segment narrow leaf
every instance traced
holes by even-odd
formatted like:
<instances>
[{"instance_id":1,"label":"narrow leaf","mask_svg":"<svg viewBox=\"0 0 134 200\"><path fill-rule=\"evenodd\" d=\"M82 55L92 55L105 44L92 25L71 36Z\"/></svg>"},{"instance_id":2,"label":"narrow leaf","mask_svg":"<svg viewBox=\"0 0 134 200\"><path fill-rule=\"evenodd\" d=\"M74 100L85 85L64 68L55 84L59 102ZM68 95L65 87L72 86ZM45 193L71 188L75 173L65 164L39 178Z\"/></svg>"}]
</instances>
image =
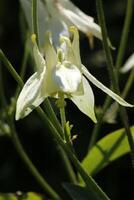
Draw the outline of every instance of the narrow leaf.
<instances>
[{"instance_id":1,"label":"narrow leaf","mask_svg":"<svg viewBox=\"0 0 134 200\"><path fill-rule=\"evenodd\" d=\"M113 161L124 155L129 152L130 152L130 149L125 131L124 129L120 129L116 131L109 134L96 143L96 144L90 151L87 155L82 162L82 166L84 167L88 174L93 175L97 173L106 166L110 164ZM132 134L134 139L134 126L132 126L131 129Z\"/></svg>"}]
</instances>

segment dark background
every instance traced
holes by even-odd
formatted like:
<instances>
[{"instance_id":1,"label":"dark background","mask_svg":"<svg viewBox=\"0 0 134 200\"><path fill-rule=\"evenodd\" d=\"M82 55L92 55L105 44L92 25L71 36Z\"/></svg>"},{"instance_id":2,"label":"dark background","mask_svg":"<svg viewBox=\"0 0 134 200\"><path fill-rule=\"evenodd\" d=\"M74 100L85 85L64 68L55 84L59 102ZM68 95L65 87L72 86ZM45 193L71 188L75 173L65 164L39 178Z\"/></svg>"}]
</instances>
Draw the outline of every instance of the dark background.
<instances>
[{"instance_id":1,"label":"dark background","mask_svg":"<svg viewBox=\"0 0 134 200\"><path fill-rule=\"evenodd\" d=\"M67 181L67 178L64 169L53 140L50 136L48 131L44 128L35 112L34 112L23 120L16 123L17 130L21 141L28 154L36 166L44 176L55 188L61 192L61 182ZM29 191L43 192L41 188L31 175L22 162L9 138L2 136L4 137L0 137L0 192L15 192L19 190L24 192ZM17 71L19 72L22 59L23 51L24 47L22 38L22 34L20 26L20 8L19 1L15 0L0 0L0 46ZM133 190L134 180L133 172L129 155L127 155L114 162L109 166L101 171L95 178L98 183L111 198L112 200L131 199L134 194ZM91 131L94 125L88 118L78 111L74 105L71 102L67 101L67 108L66 110L67 118L74 125L73 134L78 134L78 138L74 143L75 149L78 155L79 159L82 159L86 153ZM95 39L95 47L92 51L89 47L88 41L85 35L81 34L81 53L83 64L100 80L107 85L109 85L109 81L107 73L104 55L101 44L98 40ZM126 4L125 0L114 1L110 0L108 1L104 1L104 8L109 36L116 49L113 53L114 62L117 54L117 50L122 29ZM4 84L7 100L9 102L15 90L16 84L12 77L8 73L6 69L3 69ZM75 0L74 3L78 6L86 13L94 17L97 21L95 5L95 0L85 1ZM118 128L122 127L118 118L117 120L119 123L112 125L104 124L100 134L100 138ZM133 40L134 30L131 28L124 60L134 51L134 38ZM93 88L95 96L96 105L100 105L104 103L105 96L102 92L91 85ZM130 122L133 125L133 111L128 110ZM133 90L131 90L128 98L130 102L133 102ZM126 80L125 76L121 76L121 88L125 83ZM30 64L28 62L28 70ZM57 110L57 117L59 114Z\"/></svg>"}]
</instances>

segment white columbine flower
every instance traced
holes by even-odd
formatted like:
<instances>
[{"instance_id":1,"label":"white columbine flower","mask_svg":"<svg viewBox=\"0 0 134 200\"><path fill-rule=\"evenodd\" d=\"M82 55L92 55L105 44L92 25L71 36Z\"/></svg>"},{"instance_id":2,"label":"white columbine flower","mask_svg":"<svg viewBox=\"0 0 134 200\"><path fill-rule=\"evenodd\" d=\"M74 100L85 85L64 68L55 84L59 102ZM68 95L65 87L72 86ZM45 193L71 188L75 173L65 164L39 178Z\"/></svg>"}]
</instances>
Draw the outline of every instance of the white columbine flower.
<instances>
[{"instance_id":1,"label":"white columbine flower","mask_svg":"<svg viewBox=\"0 0 134 200\"><path fill-rule=\"evenodd\" d=\"M77 7L69 0L45 0L48 11L53 18L57 17L59 20L60 21L62 20L64 22L70 27L71 25L75 25L77 28L88 36L90 36L90 34L100 39L102 39L101 30L100 26L94 22L94 18L91 17L87 15L83 12Z\"/></svg>"},{"instance_id":2,"label":"white columbine flower","mask_svg":"<svg viewBox=\"0 0 134 200\"><path fill-rule=\"evenodd\" d=\"M44 47L44 35L46 31L50 31L52 33L53 37L53 45L55 46L59 46L59 36L62 35L69 37L69 34L68 27L74 25L91 39L90 42L92 42L92 36L94 36L100 39L102 39L101 30L100 26L94 22L94 18L87 15L83 12L77 7L69 0L38 0L37 12L38 26L39 31L40 45ZM32 33L32 25L31 27L32 21L32 8L31 10L32 4L32 0L20 0L21 4L23 10L29 27Z\"/></svg>"},{"instance_id":3,"label":"white columbine flower","mask_svg":"<svg viewBox=\"0 0 134 200\"><path fill-rule=\"evenodd\" d=\"M124 106L133 106L126 102L120 97L106 87L101 83L93 76L89 72L82 64L81 61L79 49L79 35L77 29L74 27L70 27L70 31L73 35L73 39L71 43L70 39L64 36L61 36L60 40L62 44L61 45L62 48L59 48L56 53L51 41L50 33L46 33L45 55L46 61L42 55L39 51L37 44L36 45L35 35L32 36L32 40L34 44L33 53L34 51L34 56L37 68L37 72L36 72L28 79L21 92L19 96L17 101L16 114L16 120L17 120L26 116L36 107L40 105L48 96L58 98L62 94L66 98L68 98L73 101L80 110L89 117L96 123L96 119L94 111L94 97L93 92L87 80L87 79L103 91L114 99L120 104Z\"/></svg>"}]
</instances>

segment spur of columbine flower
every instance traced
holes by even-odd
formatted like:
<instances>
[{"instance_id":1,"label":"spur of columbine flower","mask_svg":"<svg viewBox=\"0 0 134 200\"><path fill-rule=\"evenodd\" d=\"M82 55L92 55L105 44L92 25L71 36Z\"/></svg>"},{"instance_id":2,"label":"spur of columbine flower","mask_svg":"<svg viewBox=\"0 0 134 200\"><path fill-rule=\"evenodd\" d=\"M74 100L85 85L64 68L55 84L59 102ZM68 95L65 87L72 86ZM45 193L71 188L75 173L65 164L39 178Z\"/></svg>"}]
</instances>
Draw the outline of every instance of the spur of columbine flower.
<instances>
[{"instance_id":1,"label":"spur of columbine flower","mask_svg":"<svg viewBox=\"0 0 134 200\"><path fill-rule=\"evenodd\" d=\"M73 36L72 43L68 37L62 36L60 37L61 47L56 52L52 44L52 40L50 32L46 33L45 56L45 60L40 52L36 43L36 37L33 33L32 37L33 45L34 45L33 50L34 57L37 68L37 72L36 72L28 79L21 92L19 96L17 101L16 114L16 120L17 120L26 116L35 108L41 104L47 97L53 97L57 99L61 97L68 98L73 101L73 102L79 109L82 112L92 119L96 123L96 119L94 111L94 97L93 92L87 80L91 81L92 83L103 91L110 96L120 104L124 106L133 106L126 102L120 97L106 87L101 83L93 76L89 72L81 62L80 54L79 49L79 35L77 29L74 27L70 27L70 31Z\"/></svg>"}]
</instances>

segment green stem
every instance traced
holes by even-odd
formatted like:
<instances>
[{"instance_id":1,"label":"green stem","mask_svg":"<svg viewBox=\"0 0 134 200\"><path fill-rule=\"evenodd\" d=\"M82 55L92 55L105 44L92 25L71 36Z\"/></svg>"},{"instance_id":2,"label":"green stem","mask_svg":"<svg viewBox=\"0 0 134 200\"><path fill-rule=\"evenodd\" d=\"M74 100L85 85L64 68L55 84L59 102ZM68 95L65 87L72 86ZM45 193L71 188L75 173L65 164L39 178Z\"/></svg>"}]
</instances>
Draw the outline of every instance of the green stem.
<instances>
[{"instance_id":1,"label":"green stem","mask_svg":"<svg viewBox=\"0 0 134 200\"><path fill-rule=\"evenodd\" d=\"M127 4L126 13L123 29L121 39L118 51L116 63L115 65L117 69L117 74L118 76L119 69L122 65L124 55L127 44L128 36L129 32L132 19L133 11L134 7L133 7L134 5L134 1L132 0L127 0Z\"/></svg>"},{"instance_id":2,"label":"green stem","mask_svg":"<svg viewBox=\"0 0 134 200\"><path fill-rule=\"evenodd\" d=\"M38 182L42 188L52 199L57 200L61 200L60 196L59 196L47 182L45 179L39 172L32 162L27 155L21 144L15 129L14 125L14 121L10 119L9 123L11 130L12 136L11 138L14 145L18 153L28 169L32 174Z\"/></svg>"},{"instance_id":3,"label":"green stem","mask_svg":"<svg viewBox=\"0 0 134 200\"><path fill-rule=\"evenodd\" d=\"M111 102L111 99L108 95L105 101L104 105L102 109L102 113L100 114L98 123L94 126L91 137L88 149L90 152L91 147L94 145L97 140L98 136L99 133L103 122L103 118ZM134 69L133 69L129 76L124 89L123 90L122 95L121 93L121 97L125 99L131 87L133 82L134 82Z\"/></svg>"},{"instance_id":4,"label":"green stem","mask_svg":"<svg viewBox=\"0 0 134 200\"><path fill-rule=\"evenodd\" d=\"M132 0L128 0L127 2L127 6L125 19L122 34L121 41L119 47L118 53L117 56L116 64L117 72L120 66L121 67L124 54L129 32L131 21L132 20L133 6L134 1ZM98 137L99 131L100 131L103 119L104 116L106 111L110 104L111 100L109 96L107 96L102 110L104 110L103 111L99 118L98 122L94 127L91 138L89 146L89 150L95 143ZM134 78L134 70L133 73L131 73L129 77L125 87L121 96L124 98L125 98L128 93L129 90ZM116 71L116 75L118 75L118 71L117 73Z\"/></svg>"},{"instance_id":5,"label":"green stem","mask_svg":"<svg viewBox=\"0 0 134 200\"><path fill-rule=\"evenodd\" d=\"M121 96L124 98L126 98L127 95L130 89L132 84L134 81L134 69L133 69L130 74L129 76L126 84Z\"/></svg>"},{"instance_id":6,"label":"green stem","mask_svg":"<svg viewBox=\"0 0 134 200\"><path fill-rule=\"evenodd\" d=\"M38 19L37 5L38 1L36 0L32 0L32 21L33 33L37 34L36 35L36 39L38 47L39 45L39 41L38 26L38 22L37 17Z\"/></svg>"},{"instance_id":7,"label":"green stem","mask_svg":"<svg viewBox=\"0 0 134 200\"><path fill-rule=\"evenodd\" d=\"M20 74L21 79L23 80L25 75L27 63L28 58L29 54L28 44L29 42L29 34L27 34L27 35L24 48L24 53L22 61L21 69ZM16 99L17 98L21 88L20 87L18 84L16 91L15 98Z\"/></svg>"},{"instance_id":8,"label":"green stem","mask_svg":"<svg viewBox=\"0 0 134 200\"><path fill-rule=\"evenodd\" d=\"M36 108L37 111L43 121L44 124L50 129L50 133L52 134L54 138L57 142L63 149L67 154L80 174L86 184L89 189L90 190L99 198L97 199L105 200L109 200L109 198L107 196L97 184L93 178L90 175L89 176L81 165L79 161L71 150L67 144L65 144L63 140L57 131L55 127L47 116L39 106L38 108ZM23 82L20 76L16 72L13 76L20 86L21 87L23 86ZM11 69L10 71L12 71ZM10 65L11 67L11 64ZM9 70L9 67L8 68Z\"/></svg>"},{"instance_id":9,"label":"green stem","mask_svg":"<svg viewBox=\"0 0 134 200\"><path fill-rule=\"evenodd\" d=\"M0 99L1 97L0 102L2 106L3 107L7 105L7 102L5 96L3 84L2 70L1 61L0 64Z\"/></svg>"},{"instance_id":10,"label":"green stem","mask_svg":"<svg viewBox=\"0 0 134 200\"><path fill-rule=\"evenodd\" d=\"M47 117L43 111L39 106L36 110L43 121L43 123L47 125L47 126L50 130L50 132L53 136L57 142L64 150L68 155L76 168L80 174L86 184L86 185L89 189L91 191L99 198L97 199L108 200L110 199L107 196L97 184L93 178L90 175L89 176L81 165L79 161L66 143L64 143L63 139L60 137L57 131L51 122Z\"/></svg>"},{"instance_id":11,"label":"green stem","mask_svg":"<svg viewBox=\"0 0 134 200\"><path fill-rule=\"evenodd\" d=\"M0 59L4 64L7 68L10 73L13 77L19 84L20 87L23 87L23 82L21 78L18 74L13 67L4 54L0 48Z\"/></svg>"},{"instance_id":12,"label":"green stem","mask_svg":"<svg viewBox=\"0 0 134 200\"><path fill-rule=\"evenodd\" d=\"M64 166L66 170L66 172L71 182L75 184L77 183L76 177L74 171L68 158L64 150L57 144L57 148L61 157L63 161ZM47 101L45 100L44 105L44 107L46 103L47 103L47 114L48 116L51 120L53 124L57 130L60 134L60 135L64 140L64 131L63 133L62 128L58 121L58 120L51 106L49 101L48 100L47 98L47 100L49 102L45 102ZM50 113L53 113L51 116Z\"/></svg>"},{"instance_id":13,"label":"green stem","mask_svg":"<svg viewBox=\"0 0 134 200\"><path fill-rule=\"evenodd\" d=\"M107 38L108 38L106 26L105 21L104 13L103 11L102 0L96 0L97 10L99 22L101 26L102 29L103 45L106 56L107 64L109 70L109 74L111 78L111 82L114 90L117 94L120 94L119 86L118 81L118 76L117 78L114 72L114 68L112 58L111 52L109 47ZM120 113L120 117L125 128L128 139L128 140L130 146L132 159L132 163L134 164L134 148L133 139L129 125L129 123L127 113L125 108L120 106L119 109Z\"/></svg>"},{"instance_id":14,"label":"green stem","mask_svg":"<svg viewBox=\"0 0 134 200\"><path fill-rule=\"evenodd\" d=\"M102 113L100 114L98 122L94 127L92 132L91 137L88 148L88 151L90 151L93 145L96 143L98 136L100 130L103 122L103 118L110 104L111 100L112 99L108 96L106 99L102 109Z\"/></svg>"},{"instance_id":15,"label":"green stem","mask_svg":"<svg viewBox=\"0 0 134 200\"><path fill-rule=\"evenodd\" d=\"M57 130L61 136L63 138L64 138L64 134L62 130L62 128L59 122L53 109L51 105L49 99L48 101L48 97L43 103L44 108L46 113L47 113L48 116L51 120L55 126Z\"/></svg>"}]
</instances>

